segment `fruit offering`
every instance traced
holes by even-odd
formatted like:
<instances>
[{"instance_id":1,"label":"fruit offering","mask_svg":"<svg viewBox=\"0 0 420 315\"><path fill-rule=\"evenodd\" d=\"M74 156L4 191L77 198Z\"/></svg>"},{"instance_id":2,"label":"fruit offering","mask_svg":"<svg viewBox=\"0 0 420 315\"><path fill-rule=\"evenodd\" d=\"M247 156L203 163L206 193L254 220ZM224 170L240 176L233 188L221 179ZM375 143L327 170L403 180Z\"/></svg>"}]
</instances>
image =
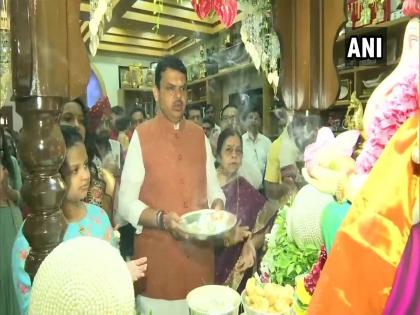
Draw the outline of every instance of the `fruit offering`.
<instances>
[{"instance_id":1,"label":"fruit offering","mask_svg":"<svg viewBox=\"0 0 420 315\"><path fill-rule=\"evenodd\" d=\"M282 314L289 311L292 305L294 292L293 288L289 285L283 286L271 283L261 284L254 278L250 278L247 282L244 294L245 311L248 307L252 311L265 313Z\"/></svg>"}]
</instances>

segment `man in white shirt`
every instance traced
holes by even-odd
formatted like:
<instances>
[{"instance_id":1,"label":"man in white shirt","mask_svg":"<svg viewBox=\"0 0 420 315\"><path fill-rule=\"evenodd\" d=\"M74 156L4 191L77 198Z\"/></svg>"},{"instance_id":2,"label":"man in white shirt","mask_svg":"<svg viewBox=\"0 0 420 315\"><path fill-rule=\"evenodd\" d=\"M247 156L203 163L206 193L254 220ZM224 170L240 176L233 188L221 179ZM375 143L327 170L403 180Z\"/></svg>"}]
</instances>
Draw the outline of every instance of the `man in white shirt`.
<instances>
[{"instance_id":1,"label":"man in white shirt","mask_svg":"<svg viewBox=\"0 0 420 315\"><path fill-rule=\"evenodd\" d=\"M187 71L182 61L172 56L167 56L161 60L156 68L154 94L155 100L159 103L160 111L156 117L140 125L134 133L129 146L122 175L119 196L118 214L137 229L134 245L134 257L148 257L148 273L146 281L135 283L138 308L140 314L167 315L178 315L188 314L188 309L185 299L187 294L193 289L205 284L212 284L214 280L214 249L208 244L199 244L185 240L179 225L180 215L203 208L224 209L225 198L218 184L210 145L201 128L183 118L187 99Z\"/></svg>"},{"instance_id":2,"label":"man in white shirt","mask_svg":"<svg viewBox=\"0 0 420 315\"><path fill-rule=\"evenodd\" d=\"M261 175L261 181L258 185L258 189L262 188L262 180L264 173L266 165L268 152L271 144L271 140L259 132L261 125L261 117L258 110L255 106L245 113L245 125L247 132L242 136L243 140L243 162L252 165L257 165Z\"/></svg>"}]
</instances>

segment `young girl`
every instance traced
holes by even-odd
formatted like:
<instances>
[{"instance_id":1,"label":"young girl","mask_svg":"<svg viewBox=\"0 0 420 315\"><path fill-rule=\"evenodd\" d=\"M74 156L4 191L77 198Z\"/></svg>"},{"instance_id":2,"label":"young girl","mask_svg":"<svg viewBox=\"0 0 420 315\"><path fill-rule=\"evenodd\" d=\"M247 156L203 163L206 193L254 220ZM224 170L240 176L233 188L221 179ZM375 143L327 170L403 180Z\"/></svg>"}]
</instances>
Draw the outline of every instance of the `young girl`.
<instances>
[{"instance_id":1,"label":"young girl","mask_svg":"<svg viewBox=\"0 0 420 315\"><path fill-rule=\"evenodd\" d=\"M90 175L88 167L88 158L82 137L74 127L66 126L61 126L62 133L65 140L67 152L65 161L61 167L60 172L66 184L67 189L65 197L62 204L62 210L68 224L63 241L82 236L90 236L99 238L108 241L115 246L117 246L117 242L114 236L114 231L107 215L105 211L97 206L91 204L87 204L81 201L86 197L90 182ZM22 232L21 227L15 241L12 253L12 266L13 278L15 289L22 314L27 314L29 305L31 285L30 276L24 271L25 261L29 251L29 244ZM134 281L143 276L147 267L146 262L146 258L141 258L137 260L128 262L127 265L133 280Z\"/></svg>"},{"instance_id":2,"label":"young girl","mask_svg":"<svg viewBox=\"0 0 420 315\"><path fill-rule=\"evenodd\" d=\"M22 223L22 217L21 212L18 206L20 198L19 191L22 185L21 179L21 175L17 160L11 154L5 140L4 128L0 127L0 314L17 315L19 312L14 291L10 264L13 242Z\"/></svg>"}]
</instances>

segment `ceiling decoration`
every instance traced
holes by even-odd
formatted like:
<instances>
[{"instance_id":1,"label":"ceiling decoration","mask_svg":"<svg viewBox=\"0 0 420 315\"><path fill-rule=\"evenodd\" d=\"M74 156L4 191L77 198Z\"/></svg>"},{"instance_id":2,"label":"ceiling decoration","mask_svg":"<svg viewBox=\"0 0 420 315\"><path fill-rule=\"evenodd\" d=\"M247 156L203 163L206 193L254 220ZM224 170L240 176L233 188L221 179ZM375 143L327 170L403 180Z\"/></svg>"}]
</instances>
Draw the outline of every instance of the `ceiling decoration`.
<instances>
[{"instance_id":1,"label":"ceiling decoration","mask_svg":"<svg viewBox=\"0 0 420 315\"><path fill-rule=\"evenodd\" d=\"M198 17L192 6L191 1L173 0L164 0L163 6L153 0L110 0L113 9L111 19L103 24L103 34L97 44L97 50L101 52L111 52L146 56L151 57L159 57L168 54L176 54L204 39L210 38L225 28L217 15L210 16L203 20ZM83 39L89 49L91 35L89 27L91 8L90 0L82 0L80 7L81 24L80 28ZM239 11L234 23L240 21L245 17L244 13ZM152 30L159 23L158 32Z\"/></svg>"}]
</instances>

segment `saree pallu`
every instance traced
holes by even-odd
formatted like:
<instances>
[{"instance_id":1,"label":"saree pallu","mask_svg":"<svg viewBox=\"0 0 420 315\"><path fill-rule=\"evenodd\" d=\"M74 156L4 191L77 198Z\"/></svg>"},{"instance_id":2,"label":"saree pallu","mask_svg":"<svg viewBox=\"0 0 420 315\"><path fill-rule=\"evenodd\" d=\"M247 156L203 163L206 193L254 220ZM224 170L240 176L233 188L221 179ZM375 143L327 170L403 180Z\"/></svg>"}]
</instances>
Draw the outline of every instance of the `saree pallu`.
<instances>
[{"instance_id":1,"label":"saree pallu","mask_svg":"<svg viewBox=\"0 0 420 315\"><path fill-rule=\"evenodd\" d=\"M396 271L409 236L412 224L412 212L419 188L419 180L416 165L412 162L411 155L416 143L418 128L418 113L402 125L390 141L372 170L365 184L352 205L340 229L318 283L307 314L318 314L323 315L334 314L347 315L345 314L369 315L382 314L389 296Z\"/></svg>"},{"instance_id":2,"label":"saree pallu","mask_svg":"<svg viewBox=\"0 0 420 315\"><path fill-rule=\"evenodd\" d=\"M248 226L250 230L253 234L264 233L268 226L273 223L277 210L270 202L266 201L265 197L261 194L250 184L242 177L238 178L222 187L224 193L226 197L226 210L236 215L240 226ZM238 272L235 267L241 254L244 243L241 243L234 246L226 248L220 248L216 249L215 262L215 280L216 284L221 284L226 285L240 292L244 289L246 281L252 274L252 267L245 272Z\"/></svg>"}]
</instances>

